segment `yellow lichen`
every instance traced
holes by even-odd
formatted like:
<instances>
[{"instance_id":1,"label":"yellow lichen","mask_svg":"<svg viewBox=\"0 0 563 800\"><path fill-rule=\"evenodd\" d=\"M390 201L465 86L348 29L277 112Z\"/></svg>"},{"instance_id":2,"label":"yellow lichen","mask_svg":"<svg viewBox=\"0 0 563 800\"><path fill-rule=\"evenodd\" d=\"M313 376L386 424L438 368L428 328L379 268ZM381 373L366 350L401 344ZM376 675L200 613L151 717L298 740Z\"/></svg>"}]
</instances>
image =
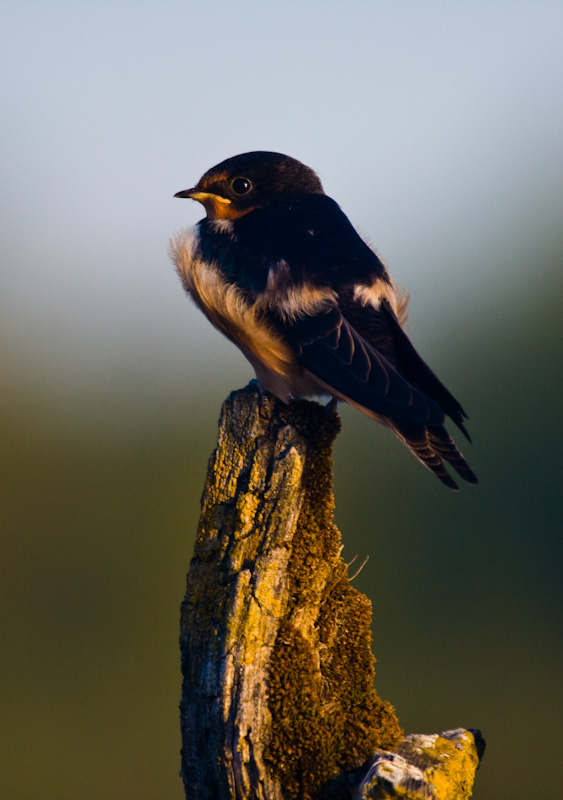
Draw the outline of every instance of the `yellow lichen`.
<instances>
[{"instance_id":1,"label":"yellow lichen","mask_svg":"<svg viewBox=\"0 0 563 800\"><path fill-rule=\"evenodd\" d=\"M271 662L269 686L269 707L273 719L268 759L283 785L284 797L306 800L315 796L322 784L338 773L359 766L379 748L393 748L401 740L402 732L392 706L379 698L373 686L375 660L370 649L371 603L347 583L345 563L340 558L340 534L333 522L333 510L331 445L339 429L337 417L327 415L323 425L312 429L318 432L313 438L310 427L307 432L310 444L304 481L305 493L293 542L288 571L293 601L280 628ZM292 618L299 619L309 605L317 608L317 616L308 638L292 624Z\"/></svg>"}]
</instances>

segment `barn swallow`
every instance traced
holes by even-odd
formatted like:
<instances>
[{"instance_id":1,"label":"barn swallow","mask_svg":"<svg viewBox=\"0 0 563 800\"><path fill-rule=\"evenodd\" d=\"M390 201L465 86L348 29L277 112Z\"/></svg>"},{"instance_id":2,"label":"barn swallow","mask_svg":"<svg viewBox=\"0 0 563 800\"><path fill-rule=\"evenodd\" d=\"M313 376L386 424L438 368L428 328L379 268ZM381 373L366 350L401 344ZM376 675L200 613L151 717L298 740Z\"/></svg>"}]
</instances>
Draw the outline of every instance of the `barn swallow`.
<instances>
[{"instance_id":1,"label":"barn swallow","mask_svg":"<svg viewBox=\"0 0 563 800\"><path fill-rule=\"evenodd\" d=\"M446 414L470 440L463 423L468 415L418 354L402 327L406 316L406 301L397 291L384 263L362 239L335 201L325 194L317 174L299 161L278 153L257 151L229 158L206 172L194 187L174 195L201 202L208 214L193 230L181 233L171 242L171 255L186 290L211 322L240 348L254 368L261 392L268 391L287 404L291 398L321 396L348 403L392 430L411 452L451 490L459 488L446 469L445 461L470 485L478 481L444 426Z\"/></svg>"}]
</instances>

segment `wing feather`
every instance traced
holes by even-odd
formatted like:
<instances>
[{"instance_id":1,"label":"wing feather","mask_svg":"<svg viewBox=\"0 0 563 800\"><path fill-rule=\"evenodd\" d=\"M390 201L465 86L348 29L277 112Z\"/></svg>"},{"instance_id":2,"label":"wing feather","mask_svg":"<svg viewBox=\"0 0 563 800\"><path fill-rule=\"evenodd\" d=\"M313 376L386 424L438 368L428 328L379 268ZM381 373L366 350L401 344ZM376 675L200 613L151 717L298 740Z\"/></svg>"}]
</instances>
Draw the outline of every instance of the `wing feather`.
<instances>
[{"instance_id":1,"label":"wing feather","mask_svg":"<svg viewBox=\"0 0 563 800\"><path fill-rule=\"evenodd\" d=\"M462 422L465 413L459 404L422 360L403 331L390 306L383 300L380 309L362 307L359 317L357 308L350 307L350 291L339 298L343 306L330 302L320 313L304 315L283 323L283 336L297 352L299 363L304 367L337 398L348 402L387 426L402 440L415 456L447 486L455 491L458 487L446 468L446 462L468 483L477 483L476 477L444 426L446 413L465 432ZM362 321L362 331L377 331L375 340L385 351L385 355L348 321L345 312Z\"/></svg>"},{"instance_id":2,"label":"wing feather","mask_svg":"<svg viewBox=\"0 0 563 800\"><path fill-rule=\"evenodd\" d=\"M342 315L339 307L335 304L321 314L309 315L293 321L283 323L283 335L298 351L299 363L341 395L377 414L412 422L441 424L445 418L438 405L414 388L400 374L387 359L363 338Z\"/></svg>"}]
</instances>

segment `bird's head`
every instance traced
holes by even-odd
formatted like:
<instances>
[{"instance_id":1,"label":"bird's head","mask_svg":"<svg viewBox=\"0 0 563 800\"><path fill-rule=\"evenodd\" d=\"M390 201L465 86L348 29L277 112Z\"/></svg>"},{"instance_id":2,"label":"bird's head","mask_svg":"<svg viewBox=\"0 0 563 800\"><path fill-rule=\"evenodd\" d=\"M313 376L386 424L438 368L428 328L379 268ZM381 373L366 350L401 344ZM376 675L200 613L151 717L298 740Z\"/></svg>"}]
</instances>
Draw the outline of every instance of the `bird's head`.
<instances>
[{"instance_id":1,"label":"bird's head","mask_svg":"<svg viewBox=\"0 0 563 800\"><path fill-rule=\"evenodd\" d=\"M313 170L297 160L278 153L263 151L255 151L229 158L207 171L193 188L178 192L174 197L189 198L199 201L204 205L208 217L212 219L236 219L278 198L306 194L324 194L320 180Z\"/></svg>"}]
</instances>

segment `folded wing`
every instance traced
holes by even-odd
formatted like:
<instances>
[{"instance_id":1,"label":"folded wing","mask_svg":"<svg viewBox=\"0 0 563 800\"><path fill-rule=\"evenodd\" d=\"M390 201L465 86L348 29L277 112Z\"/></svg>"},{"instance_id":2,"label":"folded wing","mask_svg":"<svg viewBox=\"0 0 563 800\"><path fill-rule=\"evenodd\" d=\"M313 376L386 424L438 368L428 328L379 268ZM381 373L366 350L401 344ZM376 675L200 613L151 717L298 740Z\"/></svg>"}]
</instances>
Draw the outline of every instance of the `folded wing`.
<instances>
[{"instance_id":1,"label":"folded wing","mask_svg":"<svg viewBox=\"0 0 563 800\"><path fill-rule=\"evenodd\" d=\"M458 489L442 462L447 461L465 481L476 483L477 479L446 430L444 425L446 413L464 430L461 421L465 414L457 402L417 354L389 307L362 309L362 315L374 314L383 315L377 321L378 339L386 332L386 356L353 327L337 303L326 305L320 312L282 321L283 334L296 351L300 363L334 396L355 406L364 413L391 428L421 462L437 475L449 488Z\"/></svg>"}]
</instances>

